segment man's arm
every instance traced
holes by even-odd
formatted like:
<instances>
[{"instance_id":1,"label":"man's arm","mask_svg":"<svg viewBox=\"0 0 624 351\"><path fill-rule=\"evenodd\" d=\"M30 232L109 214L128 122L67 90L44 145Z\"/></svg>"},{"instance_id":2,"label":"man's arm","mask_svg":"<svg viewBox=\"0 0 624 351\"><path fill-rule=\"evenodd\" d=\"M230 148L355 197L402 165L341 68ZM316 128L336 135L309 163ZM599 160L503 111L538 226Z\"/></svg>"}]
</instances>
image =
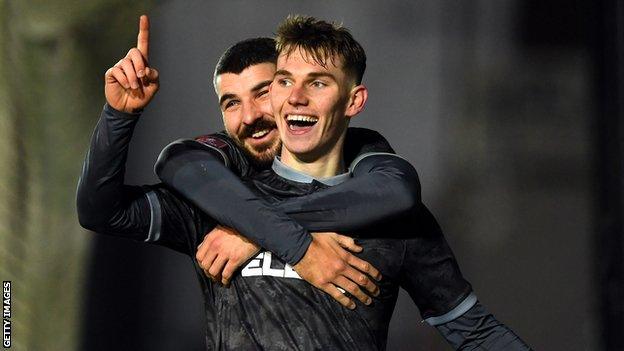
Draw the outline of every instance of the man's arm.
<instances>
[{"instance_id":1,"label":"man's arm","mask_svg":"<svg viewBox=\"0 0 624 351\"><path fill-rule=\"evenodd\" d=\"M347 182L304 196L286 200L276 207L268 206L243 184L230 169L238 170L237 164L244 162L231 141L214 141L209 145L190 140L175 142L164 149L156 164L155 170L160 179L224 225L231 227L285 259L286 250L294 250L290 246L297 243L296 251L301 258L302 247L310 244L302 240L296 241L280 239L294 235L289 232L302 226L311 231L340 231L347 232L366 228L404 214L420 205L420 185L416 171L410 163L389 151L393 151L382 136L370 130L365 130L367 137L362 139L365 145L356 150L362 153L351 163L350 169L354 177ZM227 215L232 212L228 207L251 213L259 212L268 216L257 220L233 218ZM286 262L293 263L292 254ZM212 139L224 138L216 135Z\"/></svg>"},{"instance_id":2,"label":"man's arm","mask_svg":"<svg viewBox=\"0 0 624 351\"><path fill-rule=\"evenodd\" d=\"M138 115L123 114L106 105L103 110L91 139L91 144L84 163L77 191L77 209L79 222L85 228L93 231L128 237L144 241L149 231L150 217L150 207L142 187L123 185L128 146Z\"/></svg>"},{"instance_id":3,"label":"man's arm","mask_svg":"<svg viewBox=\"0 0 624 351\"><path fill-rule=\"evenodd\" d=\"M281 203L276 209L283 211L305 227L310 227L316 230L329 230L347 232L358 230L360 235L366 235L362 230L378 224L387 223L393 219L419 206L421 202L420 184L416 170L409 162L397 155L386 139L376 131L364 128L350 127L347 131L343 154L353 178L347 182L314 193L307 196L289 199ZM374 231L377 235L380 231Z\"/></svg>"},{"instance_id":4,"label":"man's arm","mask_svg":"<svg viewBox=\"0 0 624 351\"><path fill-rule=\"evenodd\" d=\"M294 266L301 260L312 241L312 237L307 230L284 214L275 210L249 189L225 166L237 161L230 150L234 147L228 140L222 139L215 135L213 144L201 143L191 140L182 140L172 143L162 151L155 166L155 172L161 180L212 217L223 226L230 227L243 234L260 246L272 252L286 262Z\"/></svg>"},{"instance_id":5,"label":"man's arm","mask_svg":"<svg viewBox=\"0 0 624 351\"><path fill-rule=\"evenodd\" d=\"M130 49L127 55L105 73L104 80L105 84L104 89L107 102L92 137L90 148L84 163L77 193L77 207L79 220L83 227L96 231L114 233L118 235L127 235L137 238L148 232L149 204L141 188L123 185L128 147L139 113L151 100L159 89L158 71L147 66L149 46L149 21L147 16L141 16L139 22L139 30L137 38L137 47Z\"/></svg>"},{"instance_id":6,"label":"man's arm","mask_svg":"<svg viewBox=\"0 0 624 351\"><path fill-rule=\"evenodd\" d=\"M99 233L129 238L140 241L150 242L169 247L180 252L189 254L196 249L189 247L189 241L185 233L193 231L195 222L194 214L183 202L179 201L160 186L130 186L124 184L125 165L131 136L138 119L138 114L130 114L117 111L108 105L105 105L92 137L90 147L85 160L77 191L77 209L79 222L85 228Z\"/></svg>"},{"instance_id":7,"label":"man's arm","mask_svg":"<svg viewBox=\"0 0 624 351\"><path fill-rule=\"evenodd\" d=\"M447 342L456 350L478 350L501 351L526 351L531 349L525 342L508 327L499 321L490 313L485 308L478 300L468 311L446 323L434 325Z\"/></svg>"},{"instance_id":8,"label":"man's arm","mask_svg":"<svg viewBox=\"0 0 624 351\"><path fill-rule=\"evenodd\" d=\"M506 326L498 321L480 304L469 283L463 276L453 253L448 245L436 220L426 207L422 206L420 210L407 218L405 225L420 232L417 237L405 240L406 244L400 283L401 287L405 289L418 307L425 322L435 327L452 347L462 350L529 350L528 346Z\"/></svg>"},{"instance_id":9,"label":"man's arm","mask_svg":"<svg viewBox=\"0 0 624 351\"><path fill-rule=\"evenodd\" d=\"M77 191L77 209L79 221L83 227L97 232L164 244L179 251L188 252L189 248L185 244L185 240L180 240L184 227L182 226L176 231L178 240L163 239L161 223L170 217L177 223L185 221L166 214L171 213L182 213L176 205L182 204L170 201L160 202L157 193L168 198L166 191L159 191L145 187L124 185L125 165L129 144L141 110L151 101L159 87L158 71L147 64L149 35L149 22L147 16L141 16L139 23L139 33L137 39L137 47L130 49L127 55L107 71L104 77L106 103L91 139L90 147L84 163ZM178 209L171 212L170 204Z\"/></svg>"},{"instance_id":10,"label":"man's arm","mask_svg":"<svg viewBox=\"0 0 624 351\"><path fill-rule=\"evenodd\" d=\"M308 229L317 230L329 230L341 232L348 232L365 229L371 226L389 221L407 213L421 205L420 185L417 173L413 166L406 160L395 154L371 152L360 156L352 164L350 168L353 175L352 179L335 186L314 193L306 196L287 199L275 207Z\"/></svg>"},{"instance_id":11,"label":"man's arm","mask_svg":"<svg viewBox=\"0 0 624 351\"><path fill-rule=\"evenodd\" d=\"M205 137L203 143L190 140L175 142L164 149L156 163L155 170L160 179L224 226L232 228L246 237L277 254L283 259L292 264L284 253L293 252L304 253L301 260L294 262L294 268L302 277L341 301L349 300L332 286L334 282L366 304L370 298L352 285L350 281L365 287L371 294L376 295L378 289L363 272L376 279L381 277L375 268L352 255L344 255L346 249L357 252L359 248L349 239L343 237L338 241L319 246L321 240L328 240L328 236L318 236L310 244L297 239L300 235L299 224L284 213L269 206L244 185L226 166L238 171L237 163L244 163L232 142L226 139L220 140L218 135ZM370 182L358 181L352 186L347 185L343 193L338 190L329 192L327 197L315 196L311 205L306 208L306 202L293 202L293 212L301 220L308 220L309 230L328 230L345 220L345 228L351 229L365 226L372 221L388 219L407 210L420 199L419 183L415 170L404 160L391 154L368 153L353 166L357 179L370 177ZM218 278L221 271L223 283L227 283L233 272L246 260L233 243L224 243L226 235L220 231L206 236L206 245L198 251L196 257L207 274ZM351 153L374 151L394 151L378 133L366 130L363 146L351 148ZM357 195L361 187L372 187L371 182L378 184L378 191L364 192L364 198L349 200L351 195ZM332 214L319 221L319 211L327 212L329 208ZM232 253L229 259L221 252L226 245ZM324 257L324 269L319 269L319 261L313 256ZM335 197L341 197L338 203L339 208L332 204ZM354 206L347 217L345 213L350 206ZM244 246L244 242L239 238L236 242ZM322 256L328 252L334 252L329 256ZM319 271L323 273L324 277L317 276ZM343 259L335 259L339 253ZM348 266L357 267L358 272ZM378 202L380 206L369 205ZM398 200L392 201L393 195Z\"/></svg>"},{"instance_id":12,"label":"man's arm","mask_svg":"<svg viewBox=\"0 0 624 351\"><path fill-rule=\"evenodd\" d=\"M155 167L155 171L164 183L175 189L182 195L222 225L234 229L291 264L301 277L316 287L328 293L346 307L354 308L355 304L336 287L342 288L366 304L371 302L370 297L359 288L364 288L370 295L378 294L378 289L370 278L379 279L380 275L376 268L345 250L357 251L359 247L353 243L352 239L336 235L310 235L307 230L281 212L275 210L243 184L225 165L228 144L214 142L210 145L189 141L177 141L163 150ZM212 232L208 237L198 252L197 257L208 274L214 277L223 269L223 280L226 284L233 272L245 260L237 260L233 257L228 258L222 251L222 245L228 245L228 249L242 242L239 237L235 243L212 245L215 239ZM226 234L219 232L219 239ZM221 149L214 145L223 145ZM216 256L222 257L217 262Z\"/></svg>"}]
</instances>

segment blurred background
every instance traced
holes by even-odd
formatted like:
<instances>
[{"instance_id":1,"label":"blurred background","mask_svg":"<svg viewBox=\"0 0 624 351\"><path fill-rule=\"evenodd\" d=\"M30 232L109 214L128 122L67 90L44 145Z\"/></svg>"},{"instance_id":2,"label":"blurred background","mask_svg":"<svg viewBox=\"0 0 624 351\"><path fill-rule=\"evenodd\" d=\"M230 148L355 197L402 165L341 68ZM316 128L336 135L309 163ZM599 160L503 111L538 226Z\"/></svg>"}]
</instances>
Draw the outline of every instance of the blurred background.
<instances>
[{"instance_id":1,"label":"blurred background","mask_svg":"<svg viewBox=\"0 0 624 351\"><path fill-rule=\"evenodd\" d=\"M157 247L93 234L78 227L75 208L75 189L89 138L104 103L103 74L135 45L139 14L147 13L151 19L150 63L161 72L161 90L142 117L131 146L126 182L134 184L156 183L152 168L160 149L173 140L223 129L211 81L214 65L225 48L244 38L272 35L277 24L291 12L344 23L368 52L368 68L364 78L370 95L366 110L352 124L379 130L419 171L424 202L437 217L465 275L485 306L537 350L623 350L624 314L623 156L624 2L615 0L389 1L158 1L0 0L0 279L12 281L13 350L203 350L203 310L200 290L188 257ZM418 311L402 291L390 329L388 350L449 350L435 330L422 322Z\"/></svg>"}]
</instances>

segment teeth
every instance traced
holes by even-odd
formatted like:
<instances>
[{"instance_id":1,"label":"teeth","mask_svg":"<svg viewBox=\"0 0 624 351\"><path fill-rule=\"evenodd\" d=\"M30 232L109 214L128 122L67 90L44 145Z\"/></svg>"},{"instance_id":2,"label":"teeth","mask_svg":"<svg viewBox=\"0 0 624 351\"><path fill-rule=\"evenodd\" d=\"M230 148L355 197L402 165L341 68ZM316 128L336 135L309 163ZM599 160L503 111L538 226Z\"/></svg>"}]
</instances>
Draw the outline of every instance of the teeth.
<instances>
[{"instance_id":1,"label":"teeth","mask_svg":"<svg viewBox=\"0 0 624 351\"><path fill-rule=\"evenodd\" d=\"M293 121L312 122L317 122L318 120L318 118L310 116L300 115L288 115L287 118L288 121Z\"/></svg>"},{"instance_id":2,"label":"teeth","mask_svg":"<svg viewBox=\"0 0 624 351\"><path fill-rule=\"evenodd\" d=\"M268 134L270 130L266 129L264 130L258 131L252 134L253 139L254 138L258 138L262 137L267 134Z\"/></svg>"}]
</instances>

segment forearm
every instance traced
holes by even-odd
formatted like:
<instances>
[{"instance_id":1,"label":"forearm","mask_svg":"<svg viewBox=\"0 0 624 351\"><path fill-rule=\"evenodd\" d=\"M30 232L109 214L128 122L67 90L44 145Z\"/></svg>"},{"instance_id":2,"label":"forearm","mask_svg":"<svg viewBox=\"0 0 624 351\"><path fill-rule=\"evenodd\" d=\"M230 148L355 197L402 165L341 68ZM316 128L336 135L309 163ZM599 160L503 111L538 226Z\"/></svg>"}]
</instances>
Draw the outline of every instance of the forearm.
<instances>
[{"instance_id":1,"label":"forearm","mask_svg":"<svg viewBox=\"0 0 624 351\"><path fill-rule=\"evenodd\" d=\"M190 143L185 144L178 142L163 150L155 168L160 179L221 224L234 229L259 245L271 251L293 266L302 258L311 242L311 236L304 228L284 214L274 209L255 194L235 175L224 164L228 158L225 154L216 150L211 151Z\"/></svg>"},{"instance_id":2,"label":"forearm","mask_svg":"<svg viewBox=\"0 0 624 351\"><path fill-rule=\"evenodd\" d=\"M79 182L77 192L77 209L79 221L83 227L94 231L143 239L149 231L149 205L141 188L134 186L127 186L123 184L128 147L138 115L130 115L119 112L106 105L99 120L92 137L90 147L83 165L82 173Z\"/></svg>"},{"instance_id":3,"label":"forearm","mask_svg":"<svg viewBox=\"0 0 624 351\"><path fill-rule=\"evenodd\" d=\"M317 192L307 196L289 199L281 203L277 208L285 213L309 230L320 231L326 231L349 232L366 228L405 214L409 211L420 205L420 186L417 173L413 166L403 159L393 154L380 153L366 155L352 168L353 178L338 185Z\"/></svg>"},{"instance_id":4,"label":"forearm","mask_svg":"<svg viewBox=\"0 0 624 351\"><path fill-rule=\"evenodd\" d=\"M449 322L435 326L436 328L449 344L457 350L492 350L496 351L501 350L509 351L530 350L532 349L524 342L509 328L500 322L477 301L473 307L457 318Z\"/></svg>"}]
</instances>

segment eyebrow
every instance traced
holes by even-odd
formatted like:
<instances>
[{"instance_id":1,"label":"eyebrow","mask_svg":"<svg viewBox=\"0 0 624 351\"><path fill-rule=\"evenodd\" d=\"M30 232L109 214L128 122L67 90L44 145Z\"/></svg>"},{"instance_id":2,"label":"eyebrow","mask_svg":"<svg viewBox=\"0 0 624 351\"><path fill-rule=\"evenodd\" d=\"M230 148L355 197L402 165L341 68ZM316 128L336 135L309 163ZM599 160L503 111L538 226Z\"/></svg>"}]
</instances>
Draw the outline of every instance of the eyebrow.
<instances>
[{"instance_id":1,"label":"eyebrow","mask_svg":"<svg viewBox=\"0 0 624 351\"><path fill-rule=\"evenodd\" d=\"M282 70L277 70L274 75L274 77L279 75L290 76L292 75L289 71L281 69Z\"/></svg>"},{"instance_id":2,"label":"eyebrow","mask_svg":"<svg viewBox=\"0 0 624 351\"><path fill-rule=\"evenodd\" d=\"M315 78L324 77L329 78L335 81L336 81L336 77L332 74L327 72L312 72L307 74L307 78ZM280 70L276 71L275 76L281 75L288 76L292 76L292 73L286 70L281 69L283 70Z\"/></svg>"},{"instance_id":3,"label":"eyebrow","mask_svg":"<svg viewBox=\"0 0 624 351\"><path fill-rule=\"evenodd\" d=\"M313 72L308 74L308 77L312 78L316 78L323 77L329 78L335 81L336 81L336 77L333 74L325 72Z\"/></svg>"},{"instance_id":4,"label":"eyebrow","mask_svg":"<svg viewBox=\"0 0 624 351\"><path fill-rule=\"evenodd\" d=\"M252 87L251 91L256 91L260 90L265 87L271 84L273 80L271 78L270 80L266 80L261 82L257 84L253 87Z\"/></svg>"}]
</instances>

